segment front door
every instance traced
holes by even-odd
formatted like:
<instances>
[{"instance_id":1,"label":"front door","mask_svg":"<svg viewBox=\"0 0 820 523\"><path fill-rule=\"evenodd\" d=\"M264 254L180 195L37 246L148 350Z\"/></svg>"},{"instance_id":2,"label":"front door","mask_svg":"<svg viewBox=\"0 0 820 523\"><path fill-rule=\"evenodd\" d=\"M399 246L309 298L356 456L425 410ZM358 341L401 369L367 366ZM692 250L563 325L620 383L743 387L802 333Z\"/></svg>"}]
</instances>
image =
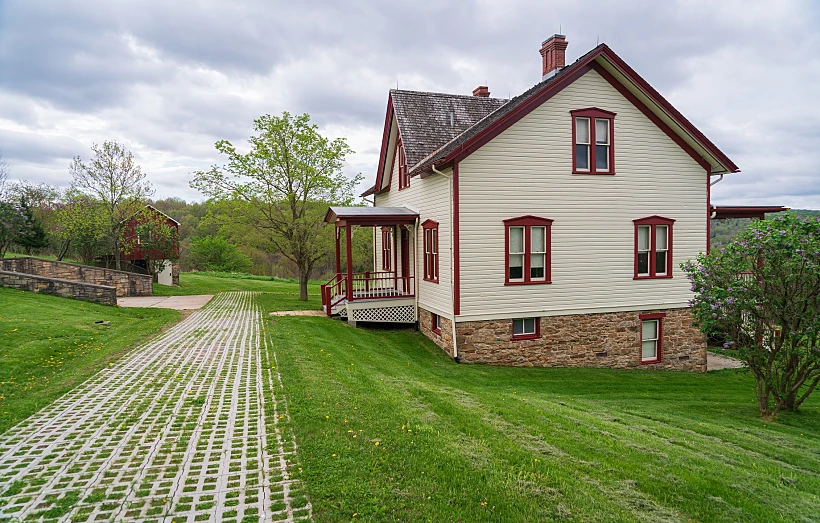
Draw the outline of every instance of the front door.
<instances>
[{"instance_id":1,"label":"front door","mask_svg":"<svg viewBox=\"0 0 820 523\"><path fill-rule=\"evenodd\" d=\"M410 282L409 278L410 274L409 267L410 263L409 248L409 231L403 227L401 229L401 245L400 249L401 253L401 270L402 288L403 292L410 292Z\"/></svg>"}]
</instances>

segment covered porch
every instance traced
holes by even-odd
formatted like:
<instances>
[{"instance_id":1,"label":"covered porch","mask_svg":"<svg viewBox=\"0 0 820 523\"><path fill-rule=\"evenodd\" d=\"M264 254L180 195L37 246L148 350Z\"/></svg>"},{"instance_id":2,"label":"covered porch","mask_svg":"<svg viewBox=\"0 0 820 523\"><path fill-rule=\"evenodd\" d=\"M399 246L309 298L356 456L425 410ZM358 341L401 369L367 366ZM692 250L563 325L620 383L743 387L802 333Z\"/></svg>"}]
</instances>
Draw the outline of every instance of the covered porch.
<instances>
[{"instance_id":1,"label":"covered porch","mask_svg":"<svg viewBox=\"0 0 820 523\"><path fill-rule=\"evenodd\" d=\"M419 214L405 207L329 207L324 221L335 225L335 276L321 287L323 309L328 316L337 315L348 320L354 327L357 321L404 323L413 323L417 320L415 266L415 246L412 240ZM353 271L353 231L360 227L374 228L377 235L381 232L381 271L375 255L373 271L357 272ZM344 261L342 254L344 241Z\"/></svg>"}]
</instances>

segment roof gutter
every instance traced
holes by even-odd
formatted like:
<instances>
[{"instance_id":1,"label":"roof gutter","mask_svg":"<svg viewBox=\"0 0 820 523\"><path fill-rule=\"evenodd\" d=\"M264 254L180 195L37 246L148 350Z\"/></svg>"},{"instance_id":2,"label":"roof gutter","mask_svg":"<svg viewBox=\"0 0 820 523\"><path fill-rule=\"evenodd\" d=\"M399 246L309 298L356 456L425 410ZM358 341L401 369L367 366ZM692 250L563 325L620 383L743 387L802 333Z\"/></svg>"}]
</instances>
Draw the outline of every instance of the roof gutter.
<instances>
[{"instance_id":1,"label":"roof gutter","mask_svg":"<svg viewBox=\"0 0 820 523\"><path fill-rule=\"evenodd\" d=\"M453 284L455 280L454 269L455 264L453 246L454 242L453 211L453 182L452 175L448 176L437 169L434 163L431 166L433 172L442 176L449 180L449 197L450 213L449 236L450 266L450 278L451 306L454 312L455 296L455 288ZM459 361L456 328L456 318L454 313L451 322L452 329L453 351L453 359L457 364Z\"/></svg>"}]
</instances>

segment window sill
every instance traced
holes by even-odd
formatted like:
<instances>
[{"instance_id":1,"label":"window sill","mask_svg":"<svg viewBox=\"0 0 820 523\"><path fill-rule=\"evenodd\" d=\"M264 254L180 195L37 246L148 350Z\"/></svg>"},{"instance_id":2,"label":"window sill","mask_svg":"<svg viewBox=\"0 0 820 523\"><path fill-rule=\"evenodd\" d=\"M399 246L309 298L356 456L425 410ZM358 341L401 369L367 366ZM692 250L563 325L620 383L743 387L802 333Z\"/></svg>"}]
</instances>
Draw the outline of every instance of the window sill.
<instances>
[{"instance_id":1,"label":"window sill","mask_svg":"<svg viewBox=\"0 0 820 523\"><path fill-rule=\"evenodd\" d=\"M540 335L536 333L537 334L531 334L513 335L512 337L512 341L520 341L531 340L540 339Z\"/></svg>"},{"instance_id":2,"label":"window sill","mask_svg":"<svg viewBox=\"0 0 820 523\"><path fill-rule=\"evenodd\" d=\"M670 275L654 276L635 276L634 275L633 280L643 280L662 279L672 279L673 277L670 273Z\"/></svg>"},{"instance_id":3,"label":"window sill","mask_svg":"<svg viewBox=\"0 0 820 523\"><path fill-rule=\"evenodd\" d=\"M662 359L657 359L653 360L643 360L641 361L641 365L645 365L656 364L662 363Z\"/></svg>"},{"instance_id":4,"label":"window sill","mask_svg":"<svg viewBox=\"0 0 820 523\"><path fill-rule=\"evenodd\" d=\"M423 281L432 283L439 284L439 279L433 279L423 278Z\"/></svg>"},{"instance_id":5,"label":"window sill","mask_svg":"<svg viewBox=\"0 0 820 523\"><path fill-rule=\"evenodd\" d=\"M617 174L613 171L606 171L602 172L596 171L584 171L574 170L573 169L572 174L585 175L613 175Z\"/></svg>"},{"instance_id":6,"label":"window sill","mask_svg":"<svg viewBox=\"0 0 820 523\"><path fill-rule=\"evenodd\" d=\"M505 282L505 286L530 285L547 284L553 283L549 280L545 280L541 281L509 281Z\"/></svg>"},{"instance_id":7,"label":"window sill","mask_svg":"<svg viewBox=\"0 0 820 523\"><path fill-rule=\"evenodd\" d=\"M436 329L434 328L430 330L435 334L439 336L441 336L441 329Z\"/></svg>"}]
</instances>

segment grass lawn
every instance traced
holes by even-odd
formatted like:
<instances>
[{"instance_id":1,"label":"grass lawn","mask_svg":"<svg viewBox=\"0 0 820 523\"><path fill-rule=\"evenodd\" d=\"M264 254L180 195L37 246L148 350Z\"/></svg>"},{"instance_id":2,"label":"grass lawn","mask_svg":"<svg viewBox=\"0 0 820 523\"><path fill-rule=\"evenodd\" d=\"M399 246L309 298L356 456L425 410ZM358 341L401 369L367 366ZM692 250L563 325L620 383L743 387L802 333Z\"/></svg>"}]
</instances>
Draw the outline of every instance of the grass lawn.
<instances>
[{"instance_id":1,"label":"grass lawn","mask_svg":"<svg viewBox=\"0 0 820 523\"><path fill-rule=\"evenodd\" d=\"M0 406L0 433L37 411L127 352L130 347L141 342L164 326L179 319L180 312L163 309L123 309L57 297L4 288L0 288ZM95 320L111 321L110 327L95 325Z\"/></svg>"},{"instance_id":2,"label":"grass lawn","mask_svg":"<svg viewBox=\"0 0 820 523\"><path fill-rule=\"evenodd\" d=\"M180 273L180 286L176 287L154 284L154 296L169 296L215 294L219 292L234 291L252 291L264 293L257 298L257 302L264 308L270 311L293 310L304 310L321 309L320 283L316 282L309 283L308 295L309 299L305 302L299 300L299 287L296 281L269 277L241 274L206 272Z\"/></svg>"},{"instance_id":3,"label":"grass lawn","mask_svg":"<svg viewBox=\"0 0 820 523\"><path fill-rule=\"evenodd\" d=\"M570 519L584 521L816 521L820 512L820 392L810 399L798 414L783 414L773 423L758 418L752 377L744 371L729 370L706 374L629 370L507 368L456 364L421 334L410 330L356 329L324 317L269 318L269 335L282 377L292 419L279 421L294 429L300 451L291 471L305 482L317 521L542 521Z\"/></svg>"}]
</instances>

